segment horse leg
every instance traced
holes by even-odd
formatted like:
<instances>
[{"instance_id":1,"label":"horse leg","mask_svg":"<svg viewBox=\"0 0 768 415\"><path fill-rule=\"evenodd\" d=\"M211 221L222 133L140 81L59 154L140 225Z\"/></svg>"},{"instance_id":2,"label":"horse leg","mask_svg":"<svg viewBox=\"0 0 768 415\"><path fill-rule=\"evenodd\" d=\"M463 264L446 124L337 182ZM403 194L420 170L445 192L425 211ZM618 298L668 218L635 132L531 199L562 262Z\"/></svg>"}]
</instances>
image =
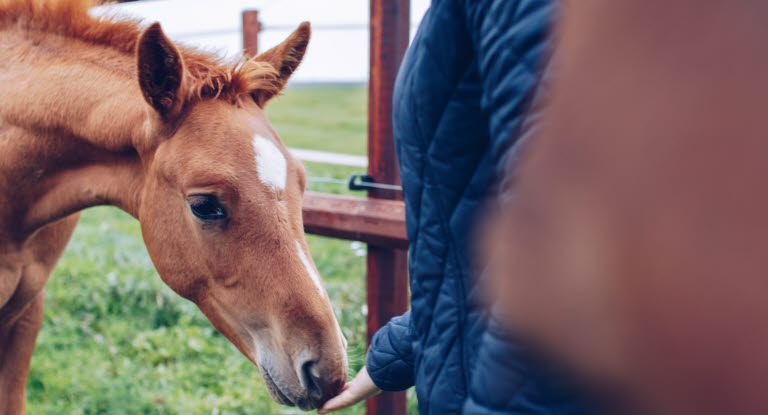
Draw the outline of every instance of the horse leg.
<instances>
[{"instance_id":1,"label":"horse leg","mask_svg":"<svg viewBox=\"0 0 768 415\"><path fill-rule=\"evenodd\" d=\"M11 415L24 414L25 408L25 388L35 342L43 321L44 291L40 291L33 301L28 304L22 314L15 322L0 333L0 402L4 403L0 409L0 415Z\"/></svg>"},{"instance_id":2,"label":"horse leg","mask_svg":"<svg viewBox=\"0 0 768 415\"><path fill-rule=\"evenodd\" d=\"M0 359L0 415L24 415L26 384L35 343L43 321L44 301L44 286L65 248L73 232L80 215L75 214L48 225L32 237L25 246L23 254L25 259L18 285L14 293L6 304L0 307Z\"/></svg>"}]
</instances>

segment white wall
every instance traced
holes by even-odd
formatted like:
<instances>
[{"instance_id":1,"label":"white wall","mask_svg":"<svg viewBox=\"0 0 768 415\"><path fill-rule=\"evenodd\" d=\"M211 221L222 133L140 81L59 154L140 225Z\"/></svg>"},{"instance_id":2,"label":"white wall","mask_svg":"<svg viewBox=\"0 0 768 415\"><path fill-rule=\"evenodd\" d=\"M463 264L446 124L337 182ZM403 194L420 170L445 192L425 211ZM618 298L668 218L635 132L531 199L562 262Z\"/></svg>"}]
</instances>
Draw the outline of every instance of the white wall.
<instances>
[{"instance_id":1,"label":"white wall","mask_svg":"<svg viewBox=\"0 0 768 415\"><path fill-rule=\"evenodd\" d=\"M364 0L147 0L101 7L98 12L117 13L142 18L148 22L159 21L168 35L174 40L189 46L197 46L232 56L242 50L241 11L249 8L259 10L259 19L262 23L262 31L259 36L259 50L264 51L281 42L302 21L310 21L313 26L312 38L303 62L291 79L291 83L336 82L368 82L368 42L369 0ZM411 32L413 33L431 0L411 0Z\"/></svg>"}]
</instances>

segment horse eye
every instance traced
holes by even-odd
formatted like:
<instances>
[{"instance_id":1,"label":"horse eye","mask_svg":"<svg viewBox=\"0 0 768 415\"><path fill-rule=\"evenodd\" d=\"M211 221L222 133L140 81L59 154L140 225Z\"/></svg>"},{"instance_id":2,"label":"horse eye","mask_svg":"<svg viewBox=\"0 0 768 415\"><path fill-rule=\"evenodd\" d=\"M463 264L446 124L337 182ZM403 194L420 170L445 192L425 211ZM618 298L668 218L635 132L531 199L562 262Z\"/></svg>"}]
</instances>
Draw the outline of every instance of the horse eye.
<instances>
[{"instance_id":1,"label":"horse eye","mask_svg":"<svg viewBox=\"0 0 768 415\"><path fill-rule=\"evenodd\" d=\"M207 222L225 219L227 216L226 212L215 196L209 195L197 195L187 198L192 213L199 219Z\"/></svg>"}]
</instances>

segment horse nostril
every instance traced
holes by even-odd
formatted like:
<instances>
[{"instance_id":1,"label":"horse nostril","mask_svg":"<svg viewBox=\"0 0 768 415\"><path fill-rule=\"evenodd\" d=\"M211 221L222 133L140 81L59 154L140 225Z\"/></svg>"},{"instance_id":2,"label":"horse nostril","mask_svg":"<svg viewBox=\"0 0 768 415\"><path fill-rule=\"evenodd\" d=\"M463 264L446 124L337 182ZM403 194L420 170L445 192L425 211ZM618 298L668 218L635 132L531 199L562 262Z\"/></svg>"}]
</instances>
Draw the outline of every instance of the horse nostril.
<instances>
[{"instance_id":1,"label":"horse nostril","mask_svg":"<svg viewBox=\"0 0 768 415\"><path fill-rule=\"evenodd\" d=\"M324 394L321 384L320 374L315 361L307 361L302 366L302 373L303 381L307 389L309 398L313 400L318 401L322 399Z\"/></svg>"}]
</instances>

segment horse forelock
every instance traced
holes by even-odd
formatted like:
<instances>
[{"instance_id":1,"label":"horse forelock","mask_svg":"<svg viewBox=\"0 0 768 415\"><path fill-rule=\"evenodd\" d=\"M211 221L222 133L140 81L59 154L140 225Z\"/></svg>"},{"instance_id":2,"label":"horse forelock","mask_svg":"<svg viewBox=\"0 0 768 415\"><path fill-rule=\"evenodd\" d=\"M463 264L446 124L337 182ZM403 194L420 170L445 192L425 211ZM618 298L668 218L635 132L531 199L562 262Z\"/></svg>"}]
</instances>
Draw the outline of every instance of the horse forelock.
<instances>
[{"instance_id":1,"label":"horse forelock","mask_svg":"<svg viewBox=\"0 0 768 415\"><path fill-rule=\"evenodd\" d=\"M83 42L109 47L124 54L133 55L140 35L144 28L141 20L112 15L93 16L88 9L108 2L96 0L0 0L0 30L14 26L26 31L49 33L72 38ZM196 49L178 46L185 65L186 97L190 101L210 99L223 99L233 103L252 95L257 91L265 91L275 95L280 92L282 85L279 81L280 72L267 62L251 60L241 57L230 61Z\"/></svg>"}]
</instances>

